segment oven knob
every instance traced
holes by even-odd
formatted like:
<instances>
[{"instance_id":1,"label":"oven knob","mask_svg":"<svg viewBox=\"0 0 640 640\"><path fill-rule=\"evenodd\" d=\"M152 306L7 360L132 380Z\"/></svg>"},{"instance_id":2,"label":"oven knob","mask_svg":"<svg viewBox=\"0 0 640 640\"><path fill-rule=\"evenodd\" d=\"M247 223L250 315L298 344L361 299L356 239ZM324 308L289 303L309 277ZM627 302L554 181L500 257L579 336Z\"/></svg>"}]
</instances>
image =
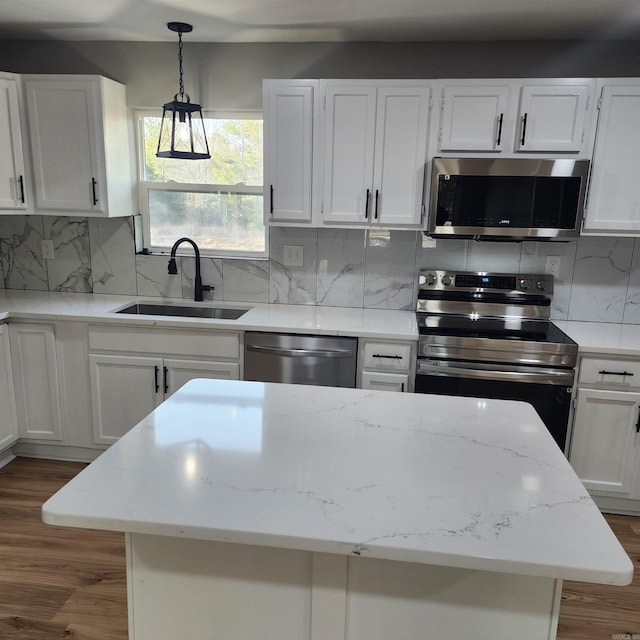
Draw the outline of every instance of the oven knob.
<instances>
[{"instance_id":1,"label":"oven knob","mask_svg":"<svg viewBox=\"0 0 640 640\"><path fill-rule=\"evenodd\" d=\"M538 290L543 291L547 289L547 282L543 280L539 280L536 285Z\"/></svg>"},{"instance_id":2,"label":"oven knob","mask_svg":"<svg viewBox=\"0 0 640 640\"><path fill-rule=\"evenodd\" d=\"M447 275L446 275L442 277L442 283L444 286L448 286L450 285L452 280L451 276Z\"/></svg>"},{"instance_id":3,"label":"oven knob","mask_svg":"<svg viewBox=\"0 0 640 640\"><path fill-rule=\"evenodd\" d=\"M524 279L520 279L519 284L521 289L526 291L527 290L528 290L530 285L528 280Z\"/></svg>"},{"instance_id":4,"label":"oven knob","mask_svg":"<svg viewBox=\"0 0 640 640\"><path fill-rule=\"evenodd\" d=\"M436 277L434 273L428 273L426 276L426 285L431 286L435 285L436 281Z\"/></svg>"}]
</instances>

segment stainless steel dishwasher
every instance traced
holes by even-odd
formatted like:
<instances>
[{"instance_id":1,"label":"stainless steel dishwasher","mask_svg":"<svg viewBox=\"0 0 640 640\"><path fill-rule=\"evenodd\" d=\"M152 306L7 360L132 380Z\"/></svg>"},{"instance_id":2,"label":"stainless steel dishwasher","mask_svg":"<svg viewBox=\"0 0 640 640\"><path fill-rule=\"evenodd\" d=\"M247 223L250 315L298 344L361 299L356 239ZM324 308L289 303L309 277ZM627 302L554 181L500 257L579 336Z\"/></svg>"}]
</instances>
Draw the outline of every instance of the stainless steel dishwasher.
<instances>
[{"instance_id":1,"label":"stainless steel dishwasher","mask_svg":"<svg viewBox=\"0 0 640 640\"><path fill-rule=\"evenodd\" d=\"M326 336L247 332L245 336L244 357L244 380L290 383L340 387L355 387L356 374L357 338Z\"/></svg>"}]
</instances>

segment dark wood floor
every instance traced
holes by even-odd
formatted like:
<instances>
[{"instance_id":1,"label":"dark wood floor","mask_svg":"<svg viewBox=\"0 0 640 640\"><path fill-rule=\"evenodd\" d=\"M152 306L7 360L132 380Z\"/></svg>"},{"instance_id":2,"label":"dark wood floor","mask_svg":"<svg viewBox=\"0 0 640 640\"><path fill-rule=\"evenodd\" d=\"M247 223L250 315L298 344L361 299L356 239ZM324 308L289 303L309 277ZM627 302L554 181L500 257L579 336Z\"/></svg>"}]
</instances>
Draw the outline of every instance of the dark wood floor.
<instances>
[{"instance_id":1,"label":"dark wood floor","mask_svg":"<svg viewBox=\"0 0 640 640\"><path fill-rule=\"evenodd\" d=\"M75 463L18 458L0 470L0 640L127 640L127 619L124 535L120 534L49 526L41 522L40 508L43 502L79 472L85 465Z\"/></svg>"},{"instance_id":2,"label":"dark wood floor","mask_svg":"<svg viewBox=\"0 0 640 640\"><path fill-rule=\"evenodd\" d=\"M0 471L0 640L127 640L126 578L123 534L54 527L41 523L40 508L43 502L83 468L82 464L56 461L16 459ZM566 582L563 592L558 636L559 640L611 640L614 634L640 634L640 517L607 516L610 525L633 560L636 570L633 584L628 587L610 587Z\"/></svg>"}]
</instances>

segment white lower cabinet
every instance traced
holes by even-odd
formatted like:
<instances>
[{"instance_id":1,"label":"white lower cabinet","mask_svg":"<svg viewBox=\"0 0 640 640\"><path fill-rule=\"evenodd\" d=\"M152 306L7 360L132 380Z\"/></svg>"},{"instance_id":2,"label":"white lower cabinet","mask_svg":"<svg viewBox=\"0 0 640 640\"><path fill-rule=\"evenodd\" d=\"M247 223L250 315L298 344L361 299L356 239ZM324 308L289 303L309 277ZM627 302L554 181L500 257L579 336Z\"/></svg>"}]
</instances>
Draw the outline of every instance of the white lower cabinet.
<instances>
[{"instance_id":1,"label":"white lower cabinet","mask_svg":"<svg viewBox=\"0 0 640 640\"><path fill-rule=\"evenodd\" d=\"M98 444L112 444L139 422L164 400L193 378L240 379L240 341L237 333L226 332L181 331L158 329L151 331L135 327L122 328L98 326L89 328L89 371L90 375L94 441Z\"/></svg>"},{"instance_id":2,"label":"white lower cabinet","mask_svg":"<svg viewBox=\"0 0 640 640\"><path fill-rule=\"evenodd\" d=\"M413 388L415 353L415 343L411 342L368 340L360 339L359 344L358 367L358 387L364 389L381 390L401 392L412 392Z\"/></svg>"},{"instance_id":3,"label":"white lower cabinet","mask_svg":"<svg viewBox=\"0 0 640 640\"><path fill-rule=\"evenodd\" d=\"M63 437L58 361L54 326L47 324L11 324L9 330L19 432L20 437L42 440L62 441Z\"/></svg>"},{"instance_id":4,"label":"white lower cabinet","mask_svg":"<svg viewBox=\"0 0 640 640\"><path fill-rule=\"evenodd\" d=\"M18 430L16 413L15 396L10 355L9 332L7 325L0 325L0 451L6 449L17 441L18 437Z\"/></svg>"},{"instance_id":5,"label":"white lower cabinet","mask_svg":"<svg viewBox=\"0 0 640 640\"><path fill-rule=\"evenodd\" d=\"M640 361L583 357L580 364L576 405L574 415L569 459L574 469L599 506L606 511L640 511Z\"/></svg>"}]
</instances>

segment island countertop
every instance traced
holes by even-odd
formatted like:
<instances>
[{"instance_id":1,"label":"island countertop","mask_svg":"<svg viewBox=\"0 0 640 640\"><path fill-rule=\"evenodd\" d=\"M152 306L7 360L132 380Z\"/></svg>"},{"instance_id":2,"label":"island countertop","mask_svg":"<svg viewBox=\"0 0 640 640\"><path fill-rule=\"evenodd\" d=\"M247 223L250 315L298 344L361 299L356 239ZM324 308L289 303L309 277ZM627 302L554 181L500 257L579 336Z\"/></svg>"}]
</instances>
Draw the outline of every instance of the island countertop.
<instances>
[{"instance_id":1,"label":"island countertop","mask_svg":"<svg viewBox=\"0 0 640 640\"><path fill-rule=\"evenodd\" d=\"M43 521L51 524L276 547L517 574L613 584L629 584L634 566L532 407L519 402L294 385L214 380L191 380L43 505Z\"/></svg>"}]
</instances>

